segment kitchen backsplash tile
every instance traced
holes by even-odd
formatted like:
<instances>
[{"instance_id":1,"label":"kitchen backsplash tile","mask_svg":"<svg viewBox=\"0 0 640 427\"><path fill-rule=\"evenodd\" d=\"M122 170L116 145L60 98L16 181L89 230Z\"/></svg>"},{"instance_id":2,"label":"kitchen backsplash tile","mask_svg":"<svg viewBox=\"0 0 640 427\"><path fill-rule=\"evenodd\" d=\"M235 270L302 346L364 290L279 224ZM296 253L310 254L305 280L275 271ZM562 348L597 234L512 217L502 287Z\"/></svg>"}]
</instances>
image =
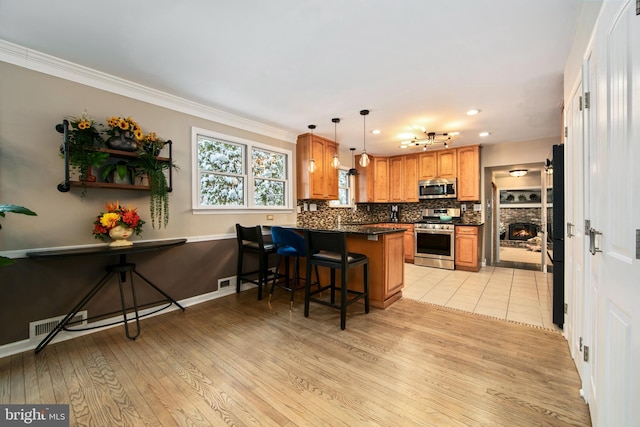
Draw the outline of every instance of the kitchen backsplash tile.
<instances>
[{"instance_id":1,"label":"kitchen backsplash tile","mask_svg":"<svg viewBox=\"0 0 640 427\"><path fill-rule=\"evenodd\" d=\"M297 225L303 227L330 227L338 224L357 223L375 223L390 222L391 206L396 204L399 208L399 222L406 223L411 223L419 221L422 215L422 210L428 208L461 208L462 203L452 200L431 200L415 203L383 203L357 204L356 209L350 208L336 208L330 207L327 201L315 200L297 200L297 206L301 207L301 212L297 214ZM461 221L466 224L477 224L481 222L481 211L473 211L473 203L468 203L466 207L466 212L461 213ZM317 207L316 211L304 211L303 207L306 202L307 206L314 203Z\"/></svg>"}]
</instances>

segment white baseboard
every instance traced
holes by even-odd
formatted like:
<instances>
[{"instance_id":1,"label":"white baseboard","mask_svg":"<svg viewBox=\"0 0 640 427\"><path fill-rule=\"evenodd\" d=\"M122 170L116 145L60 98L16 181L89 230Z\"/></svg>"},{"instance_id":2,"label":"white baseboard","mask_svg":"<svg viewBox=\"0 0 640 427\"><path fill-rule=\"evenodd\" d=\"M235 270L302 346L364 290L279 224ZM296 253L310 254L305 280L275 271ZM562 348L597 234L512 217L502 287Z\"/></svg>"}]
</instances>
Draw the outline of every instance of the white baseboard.
<instances>
[{"instance_id":1,"label":"white baseboard","mask_svg":"<svg viewBox=\"0 0 640 427\"><path fill-rule=\"evenodd\" d=\"M112 324L116 322L122 322L124 316L120 315L114 317L90 323L90 326L96 328L83 331L60 331L49 344L60 342L75 338L122 325L122 323ZM14 342L0 346L0 358L20 353L26 351L34 350L44 337L43 335L36 338L23 340ZM235 283L234 286L222 291L215 291L177 301L185 308L229 295L235 292ZM172 311L179 310L178 306L173 305L156 313L152 313L163 305L161 305L144 309L139 311L140 316L147 315L151 317L167 313ZM241 291L253 288L252 284L243 283L241 287Z\"/></svg>"}]
</instances>

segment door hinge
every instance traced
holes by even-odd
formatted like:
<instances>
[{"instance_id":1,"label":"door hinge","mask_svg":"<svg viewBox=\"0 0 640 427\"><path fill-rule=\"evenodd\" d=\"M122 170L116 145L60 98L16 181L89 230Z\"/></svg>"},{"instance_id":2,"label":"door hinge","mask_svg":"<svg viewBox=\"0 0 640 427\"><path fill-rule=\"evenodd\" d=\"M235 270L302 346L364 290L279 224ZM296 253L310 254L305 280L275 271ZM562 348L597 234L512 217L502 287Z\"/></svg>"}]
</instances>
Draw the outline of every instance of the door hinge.
<instances>
[{"instance_id":1,"label":"door hinge","mask_svg":"<svg viewBox=\"0 0 640 427\"><path fill-rule=\"evenodd\" d=\"M581 336L579 339L579 351L581 351L582 353L583 347L583 339Z\"/></svg>"},{"instance_id":2,"label":"door hinge","mask_svg":"<svg viewBox=\"0 0 640 427\"><path fill-rule=\"evenodd\" d=\"M568 138L568 127L565 126L564 130L564 134L565 138Z\"/></svg>"},{"instance_id":3,"label":"door hinge","mask_svg":"<svg viewBox=\"0 0 640 427\"><path fill-rule=\"evenodd\" d=\"M568 314L568 303L564 303L564 314Z\"/></svg>"},{"instance_id":4,"label":"door hinge","mask_svg":"<svg viewBox=\"0 0 640 427\"><path fill-rule=\"evenodd\" d=\"M636 15L640 15L640 0L636 0Z\"/></svg>"},{"instance_id":5,"label":"door hinge","mask_svg":"<svg viewBox=\"0 0 640 427\"><path fill-rule=\"evenodd\" d=\"M584 354L583 358L584 362L589 362L589 348L588 346L584 346Z\"/></svg>"},{"instance_id":6,"label":"door hinge","mask_svg":"<svg viewBox=\"0 0 640 427\"><path fill-rule=\"evenodd\" d=\"M585 97L584 102L584 107L585 109L590 108L590 92L585 92L584 97Z\"/></svg>"},{"instance_id":7,"label":"door hinge","mask_svg":"<svg viewBox=\"0 0 640 427\"><path fill-rule=\"evenodd\" d=\"M582 111L583 109L583 97L581 96L579 96L579 111Z\"/></svg>"}]
</instances>

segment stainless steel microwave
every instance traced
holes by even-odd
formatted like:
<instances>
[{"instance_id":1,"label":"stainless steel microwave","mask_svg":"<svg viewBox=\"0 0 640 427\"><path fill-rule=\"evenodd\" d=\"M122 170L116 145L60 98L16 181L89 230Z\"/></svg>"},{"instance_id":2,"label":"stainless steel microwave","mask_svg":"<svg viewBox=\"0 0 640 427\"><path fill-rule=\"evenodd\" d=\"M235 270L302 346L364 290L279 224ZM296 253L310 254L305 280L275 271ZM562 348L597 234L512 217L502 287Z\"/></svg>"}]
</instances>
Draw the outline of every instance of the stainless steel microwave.
<instances>
[{"instance_id":1,"label":"stainless steel microwave","mask_svg":"<svg viewBox=\"0 0 640 427\"><path fill-rule=\"evenodd\" d=\"M443 178L439 179L418 181L419 199L428 199L451 198L457 198L457 193L456 189L457 185L455 178L448 179Z\"/></svg>"}]
</instances>

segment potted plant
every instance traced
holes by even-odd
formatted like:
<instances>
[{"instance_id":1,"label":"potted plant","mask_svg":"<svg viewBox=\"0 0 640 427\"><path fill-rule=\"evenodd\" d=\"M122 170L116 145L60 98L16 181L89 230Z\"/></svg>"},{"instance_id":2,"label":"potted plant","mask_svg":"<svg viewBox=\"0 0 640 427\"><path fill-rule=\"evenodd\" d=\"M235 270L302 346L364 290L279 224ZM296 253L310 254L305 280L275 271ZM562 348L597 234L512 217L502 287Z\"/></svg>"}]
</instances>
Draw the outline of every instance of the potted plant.
<instances>
[{"instance_id":1,"label":"potted plant","mask_svg":"<svg viewBox=\"0 0 640 427\"><path fill-rule=\"evenodd\" d=\"M130 117L122 117L112 116L107 119L107 129L105 133L108 135L107 144L110 148L125 151L135 151L139 148L137 143L143 139L143 133L140 126L135 120Z\"/></svg>"},{"instance_id":2,"label":"potted plant","mask_svg":"<svg viewBox=\"0 0 640 427\"><path fill-rule=\"evenodd\" d=\"M91 168L101 166L109 156L106 152L95 151L102 146L102 142L99 131L96 128L96 122L84 111L80 117L74 117L69 120L68 139L68 153L70 165L78 171L80 181L87 182L93 182L97 179L92 174Z\"/></svg>"},{"instance_id":3,"label":"potted plant","mask_svg":"<svg viewBox=\"0 0 640 427\"><path fill-rule=\"evenodd\" d=\"M155 230L156 221L159 228L167 225L169 218L169 190L165 173L170 168L178 169L177 165L173 164L169 161L165 160L161 160L156 156L143 149L138 149L138 158L132 161L133 166L134 165L139 176L147 175L150 192L150 211L152 226Z\"/></svg>"},{"instance_id":4,"label":"potted plant","mask_svg":"<svg viewBox=\"0 0 640 427\"><path fill-rule=\"evenodd\" d=\"M106 182L110 182L118 184L133 184L136 173L136 168L128 162L123 160L121 160L115 163L109 163L102 168L102 177Z\"/></svg>"},{"instance_id":5,"label":"potted plant","mask_svg":"<svg viewBox=\"0 0 640 427\"><path fill-rule=\"evenodd\" d=\"M152 155L158 156L160 152L166 143L166 142L157 135L156 132L150 132L143 136L141 141L143 150Z\"/></svg>"},{"instance_id":6,"label":"potted plant","mask_svg":"<svg viewBox=\"0 0 640 427\"><path fill-rule=\"evenodd\" d=\"M0 217L5 217L5 212L10 212L28 215L32 216L36 216L37 214L29 209L22 206L5 204L0 204ZM0 266L4 266L9 265L15 263L15 261L11 259L6 257L0 256ZM2 227L0 224L0 230Z\"/></svg>"}]
</instances>

